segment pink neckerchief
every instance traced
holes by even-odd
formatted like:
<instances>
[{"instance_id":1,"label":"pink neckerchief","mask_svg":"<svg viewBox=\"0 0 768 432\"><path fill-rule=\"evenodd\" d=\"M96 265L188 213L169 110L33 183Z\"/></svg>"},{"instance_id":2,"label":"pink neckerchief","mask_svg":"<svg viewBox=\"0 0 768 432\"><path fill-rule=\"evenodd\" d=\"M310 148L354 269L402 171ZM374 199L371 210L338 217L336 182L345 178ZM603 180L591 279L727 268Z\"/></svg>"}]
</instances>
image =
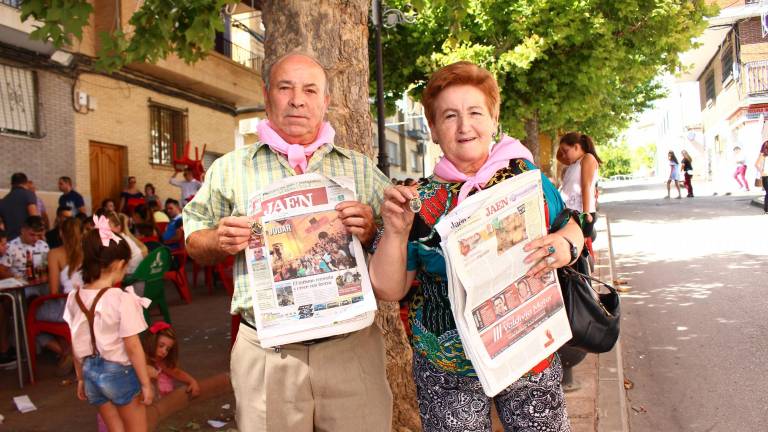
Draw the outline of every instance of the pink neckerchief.
<instances>
[{"instance_id":1,"label":"pink neckerchief","mask_svg":"<svg viewBox=\"0 0 768 432\"><path fill-rule=\"evenodd\" d=\"M468 176L457 169L450 160L443 156L434 169L434 173L443 179L452 182L464 182L460 190L458 198L458 203L465 199L472 190L484 187L488 180L500 169L508 165L510 160L517 158L533 161L533 157L531 153L519 140L503 135L501 140L491 148L489 155L487 160L474 176Z\"/></svg>"},{"instance_id":2,"label":"pink neckerchief","mask_svg":"<svg viewBox=\"0 0 768 432\"><path fill-rule=\"evenodd\" d=\"M307 145L295 144L289 144L281 137L277 133L272 127L268 120L258 122L257 128L260 141L264 142L274 151L281 154L287 155L289 165L293 168L300 174L305 172L308 162L308 157L324 144L328 144L332 145L335 135L335 131L332 127L329 122L324 122L321 127L316 140L312 143Z\"/></svg>"}]
</instances>

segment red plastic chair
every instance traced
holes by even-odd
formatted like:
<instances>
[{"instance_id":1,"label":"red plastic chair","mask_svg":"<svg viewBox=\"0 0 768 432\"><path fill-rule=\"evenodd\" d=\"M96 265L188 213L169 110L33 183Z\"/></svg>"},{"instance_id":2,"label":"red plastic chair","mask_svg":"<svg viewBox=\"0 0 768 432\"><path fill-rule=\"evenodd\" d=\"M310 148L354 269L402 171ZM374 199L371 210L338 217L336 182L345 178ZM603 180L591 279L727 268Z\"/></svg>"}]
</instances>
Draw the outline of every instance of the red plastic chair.
<instances>
[{"instance_id":1,"label":"red plastic chair","mask_svg":"<svg viewBox=\"0 0 768 432\"><path fill-rule=\"evenodd\" d=\"M54 294L37 297L29 304L26 319L26 324L28 340L30 363L32 367L33 373L36 373L36 338L39 333L47 333L59 336L64 338L71 344L71 334L67 322L62 322L40 321L36 319L36 315L37 311L45 301L57 299L66 299L68 294ZM32 383L36 382L34 374L30 378Z\"/></svg>"},{"instance_id":2,"label":"red plastic chair","mask_svg":"<svg viewBox=\"0 0 768 432\"><path fill-rule=\"evenodd\" d=\"M183 240L180 244L180 248L171 252L172 257L177 261L178 267L165 273L164 279L171 281L176 287L182 300L188 304L192 302L191 294L186 275L186 264L188 257ZM184 238L183 228L179 228L182 238Z\"/></svg>"}]
</instances>

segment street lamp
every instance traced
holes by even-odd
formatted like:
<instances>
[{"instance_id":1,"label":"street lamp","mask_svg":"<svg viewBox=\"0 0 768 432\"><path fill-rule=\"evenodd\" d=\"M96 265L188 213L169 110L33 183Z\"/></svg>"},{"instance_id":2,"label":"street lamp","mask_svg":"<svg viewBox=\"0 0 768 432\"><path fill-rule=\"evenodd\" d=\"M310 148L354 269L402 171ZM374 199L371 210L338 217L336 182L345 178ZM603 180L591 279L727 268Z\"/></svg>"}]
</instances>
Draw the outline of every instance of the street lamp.
<instances>
[{"instance_id":1,"label":"street lamp","mask_svg":"<svg viewBox=\"0 0 768 432\"><path fill-rule=\"evenodd\" d=\"M376 57L375 62L376 72L377 94L376 98L377 110L378 158L377 167L389 178L389 160L386 147L383 82L383 60L381 36L382 27L392 28L400 23L414 23L416 14L408 4L409 11L404 12L394 8L387 8L382 12L383 6L381 0L372 0L372 19L376 30L375 33Z\"/></svg>"}]
</instances>

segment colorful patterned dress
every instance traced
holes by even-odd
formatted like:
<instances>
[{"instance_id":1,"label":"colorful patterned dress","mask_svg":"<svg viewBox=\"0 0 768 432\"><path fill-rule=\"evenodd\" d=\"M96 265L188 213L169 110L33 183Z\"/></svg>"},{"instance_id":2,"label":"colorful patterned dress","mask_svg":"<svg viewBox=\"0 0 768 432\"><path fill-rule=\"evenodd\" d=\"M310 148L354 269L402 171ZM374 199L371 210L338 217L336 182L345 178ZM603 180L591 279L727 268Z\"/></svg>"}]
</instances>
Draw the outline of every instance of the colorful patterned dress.
<instances>
[{"instance_id":1,"label":"colorful patterned dress","mask_svg":"<svg viewBox=\"0 0 768 432\"><path fill-rule=\"evenodd\" d=\"M448 296L447 274L445 262L440 245L440 237L434 228L438 221L457 205L457 199L462 183L440 183L433 176L418 184L418 192L423 206L415 218L409 235L408 248L407 269L411 271L416 270L418 284L412 289L407 298L410 302L409 315L409 323L412 330L411 344L415 353L423 357L439 369L451 373L464 376L477 376L470 361L466 356L453 317ZM565 206L555 186L542 174L545 203L548 211L550 225ZM536 168L531 162L521 159L512 159L508 167L499 170L487 183L486 188L490 187L516 175ZM552 357L543 360L548 364Z\"/></svg>"}]
</instances>

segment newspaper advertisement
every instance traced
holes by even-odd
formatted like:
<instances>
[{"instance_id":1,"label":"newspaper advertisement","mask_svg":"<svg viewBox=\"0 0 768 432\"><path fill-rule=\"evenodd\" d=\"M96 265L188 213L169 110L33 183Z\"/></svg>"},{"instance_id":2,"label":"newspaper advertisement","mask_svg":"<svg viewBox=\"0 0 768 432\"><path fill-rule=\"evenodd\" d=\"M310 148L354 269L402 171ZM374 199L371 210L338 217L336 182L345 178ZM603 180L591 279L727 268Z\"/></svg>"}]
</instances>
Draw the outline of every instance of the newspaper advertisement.
<instances>
[{"instance_id":1,"label":"newspaper advertisement","mask_svg":"<svg viewBox=\"0 0 768 432\"><path fill-rule=\"evenodd\" d=\"M377 307L368 275L362 247L358 239L347 232L334 207L341 202L355 199L354 180L350 177L327 177L313 173L286 178L271 184L249 200L248 214L251 224L251 235L246 252L246 262L254 307L255 323L262 346L267 347L346 333L364 328L371 324Z\"/></svg>"},{"instance_id":2,"label":"newspaper advertisement","mask_svg":"<svg viewBox=\"0 0 768 432\"><path fill-rule=\"evenodd\" d=\"M465 349L477 372L486 394L493 396L511 384L570 339L571 333L556 272L550 271L537 278L525 276L532 264L524 264L524 258L530 253L523 250L525 244L546 234L545 212L540 171L534 170L519 175L469 197L441 220L436 227L442 239L442 247L448 271L449 295L456 324Z\"/></svg>"}]
</instances>

